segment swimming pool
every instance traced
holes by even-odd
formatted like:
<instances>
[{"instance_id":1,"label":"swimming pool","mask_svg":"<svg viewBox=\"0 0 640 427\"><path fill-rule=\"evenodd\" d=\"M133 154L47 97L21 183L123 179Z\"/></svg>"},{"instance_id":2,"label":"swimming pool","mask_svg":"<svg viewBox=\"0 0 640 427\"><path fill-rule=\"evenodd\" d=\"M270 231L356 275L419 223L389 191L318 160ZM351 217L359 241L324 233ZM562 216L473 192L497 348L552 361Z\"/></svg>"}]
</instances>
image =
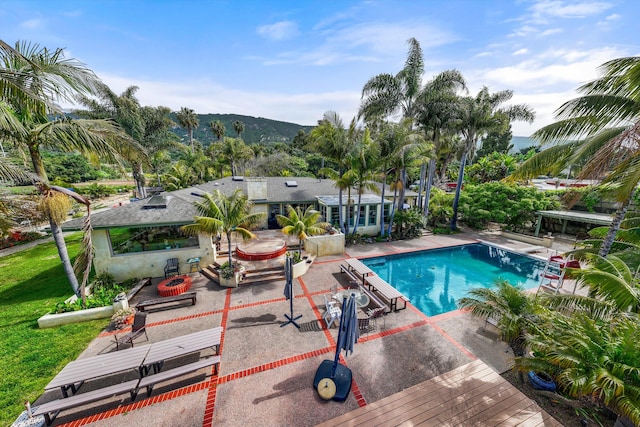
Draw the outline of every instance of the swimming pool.
<instances>
[{"instance_id":1,"label":"swimming pool","mask_svg":"<svg viewBox=\"0 0 640 427\"><path fill-rule=\"evenodd\" d=\"M513 284L519 284L528 289L538 286L540 274L544 268L545 262L484 243L475 243L459 246L363 259L360 260L382 278L408 297L413 305L429 317L457 309L456 301L465 296L468 290L478 287L492 287L497 280L506 280Z\"/></svg>"}]
</instances>

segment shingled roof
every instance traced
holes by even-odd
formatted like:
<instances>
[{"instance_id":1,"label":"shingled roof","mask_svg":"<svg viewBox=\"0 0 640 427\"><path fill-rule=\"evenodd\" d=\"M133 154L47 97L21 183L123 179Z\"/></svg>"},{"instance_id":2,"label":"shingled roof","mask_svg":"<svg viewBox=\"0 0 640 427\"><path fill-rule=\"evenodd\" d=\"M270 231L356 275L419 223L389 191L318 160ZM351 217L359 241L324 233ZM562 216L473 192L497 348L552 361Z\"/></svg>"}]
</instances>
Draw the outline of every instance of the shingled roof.
<instances>
[{"instance_id":1,"label":"shingled roof","mask_svg":"<svg viewBox=\"0 0 640 427\"><path fill-rule=\"evenodd\" d=\"M200 200L199 195L219 190L226 195L231 195L236 189L240 189L247 195L247 179L240 177L226 177L214 181L175 191L163 193L166 203L166 208L149 208L150 199L145 199L97 213L91 215L92 228L97 229L134 226L138 227L153 226L180 225L192 223L197 212L192 202ZM267 192L267 199L253 202L257 204L268 203L315 203L318 196L337 196L339 192L333 180L304 177L265 177ZM83 219L79 218L64 223L62 227L64 231L81 230ZM407 191L406 196L415 196L415 192ZM387 187L387 195L392 196Z\"/></svg>"}]
</instances>

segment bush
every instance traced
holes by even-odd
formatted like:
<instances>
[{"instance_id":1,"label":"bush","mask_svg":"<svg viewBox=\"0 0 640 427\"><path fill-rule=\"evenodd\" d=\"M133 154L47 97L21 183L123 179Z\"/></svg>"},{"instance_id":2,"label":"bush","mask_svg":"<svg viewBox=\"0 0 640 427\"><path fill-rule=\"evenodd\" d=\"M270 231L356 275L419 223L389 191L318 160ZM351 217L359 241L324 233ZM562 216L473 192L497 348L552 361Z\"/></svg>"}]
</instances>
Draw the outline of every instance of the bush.
<instances>
[{"instance_id":1,"label":"bush","mask_svg":"<svg viewBox=\"0 0 640 427\"><path fill-rule=\"evenodd\" d=\"M497 222L505 225L511 230L520 231L530 226L535 220L535 211L556 209L560 206L557 195L549 192L539 192L535 188L495 182L478 185L468 185L461 194L459 211L462 215L462 221L474 228L484 228L490 222Z\"/></svg>"},{"instance_id":2,"label":"bush","mask_svg":"<svg viewBox=\"0 0 640 427\"><path fill-rule=\"evenodd\" d=\"M37 232L29 232L13 231L5 238L0 240L0 249L3 249L24 244L33 241L46 237L46 236L41 234Z\"/></svg>"},{"instance_id":3,"label":"bush","mask_svg":"<svg viewBox=\"0 0 640 427\"><path fill-rule=\"evenodd\" d=\"M89 285L91 289L92 294L86 298L86 308L92 308L108 306L112 304L115 297L122 292L127 292L132 286L140 280L137 278L133 278L121 283L116 282L112 275L104 273L97 275ZM56 304L55 313L60 313L74 311L83 310L81 298L71 302L60 302Z\"/></svg>"}]
</instances>

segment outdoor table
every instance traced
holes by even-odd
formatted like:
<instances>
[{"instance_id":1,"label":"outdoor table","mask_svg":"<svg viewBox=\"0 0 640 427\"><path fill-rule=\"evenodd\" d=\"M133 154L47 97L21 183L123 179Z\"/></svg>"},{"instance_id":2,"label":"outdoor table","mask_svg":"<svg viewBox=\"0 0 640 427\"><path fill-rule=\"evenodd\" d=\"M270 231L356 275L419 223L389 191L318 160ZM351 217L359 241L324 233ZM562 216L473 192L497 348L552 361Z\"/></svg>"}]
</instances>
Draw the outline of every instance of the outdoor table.
<instances>
[{"instance_id":1,"label":"outdoor table","mask_svg":"<svg viewBox=\"0 0 640 427\"><path fill-rule=\"evenodd\" d=\"M194 258L190 258L186 261L190 268L189 271L191 273L195 272L199 272L200 266L200 261L201 261L200 257L192 257Z\"/></svg>"},{"instance_id":2,"label":"outdoor table","mask_svg":"<svg viewBox=\"0 0 640 427\"><path fill-rule=\"evenodd\" d=\"M155 373L160 371L165 360L197 352L210 347L214 348L215 355L219 353L219 348L223 327L218 327L165 340L152 344L150 349L144 360L143 374L146 375L152 366Z\"/></svg>"},{"instance_id":3,"label":"outdoor table","mask_svg":"<svg viewBox=\"0 0 640 427\"><path fill-rule=\"evenodd\" d=\"M44 389L48 390L60 387L64 397L68 397L68 390L70 389L74 395L85 381L125 371L136 368L142 377L142 370L140 369L145 358L152 345L143 345L124 350L76 360L69 363L55 376Z\"/></svg>"},{"instance_id":4,"label":"outdoor table","mask_svg":"<svg viewBox=\"0 0 640 427\"><path fill-rule=\"evenodd\" d=\"M372 270L359 260L355 258L349 258L345 260L345 261L350 269L355 272L361 275L364 285L364 281L366 277L371 276L375 274Z\"/></svg>"},{"instance_id":5,"label":"outdoor table","mask_svg":"<svg viewBox=\"0 0 640 427\"><path fill-rule=\"evenodd\" d=\"M346 289L348 290L343 290L337 293L334 297L334 299L337 299L341 304L344 297L349 298L352 292L355 294L355 298L356 306L360 308L368 306L370 302L369 296L363 292L359 290L353 289Z\"/></svg>"}]
</instances>

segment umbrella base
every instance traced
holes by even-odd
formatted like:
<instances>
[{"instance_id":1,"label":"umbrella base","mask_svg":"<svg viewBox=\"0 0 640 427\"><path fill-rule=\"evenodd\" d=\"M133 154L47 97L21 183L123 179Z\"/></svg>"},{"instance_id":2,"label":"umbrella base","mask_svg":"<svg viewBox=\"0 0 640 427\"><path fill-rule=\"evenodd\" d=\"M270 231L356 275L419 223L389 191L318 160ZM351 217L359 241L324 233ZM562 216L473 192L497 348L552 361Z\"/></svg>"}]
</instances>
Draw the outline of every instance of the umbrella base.
<instances>
[{"instance_id":1,"label":"umbrella base","mask_svg":"<svg viewBox=\"0 0 640 427\"><path fill-rule=\"evenodd\" d=\"M287 322L281 324L280 327L283 327L290 323L297 327L299 330L300 328L300 327L298 323L296 323L296 320L300 319L302 316L303 315L296 316L298 317L293 318L293 315L289 316L290 315L284 314L285 318L288 319Z\"/></svg>"},{"instance_id":2,"label":"umbrella base","mask_svg":"<svg viewBox=\"0 0 640 427\"><path fill-rule=\"evenodd\" d=\"M335 401L344 402L349 395L352 383L352 373L350 369L343 365L339 364L337 366L335 376L331 376L334 361L330 360L324 360L317 369L314 379L313 387L317 390L322 379L326 378L330 378L335 385L335 395L331 398Z\"/></svg>"}]
</instances>

